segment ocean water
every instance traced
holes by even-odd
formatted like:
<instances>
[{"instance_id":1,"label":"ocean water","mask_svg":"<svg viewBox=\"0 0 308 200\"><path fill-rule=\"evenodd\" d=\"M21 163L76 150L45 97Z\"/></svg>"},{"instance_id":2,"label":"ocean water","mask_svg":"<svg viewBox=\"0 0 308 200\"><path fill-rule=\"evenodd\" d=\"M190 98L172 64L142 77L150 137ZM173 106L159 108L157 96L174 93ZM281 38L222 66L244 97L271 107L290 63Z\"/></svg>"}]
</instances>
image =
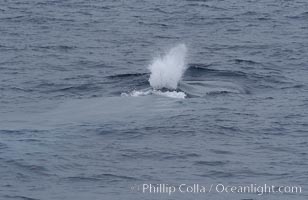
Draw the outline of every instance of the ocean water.
<instances>
[{"instance_id":1,"label":"ocean water","mask_svg":"<svg viewBox=\"0 0 308 200\"><path fill-rule=\"evenodd\" d=\"M82 200L87 199L98 200L203 199L219 200L228 199L248 200L263 199L308 199L308 179L308 2L304 0L164 0L151 1L97 0L28 0L24 1L2 0L0 4L0 199L33 200ZM268 185L290 187L299 185L302 189L301 193L239 192L219 192L215 186L220 184L225 186ZM142 189L150 184L156 187L200 184L207 187L214 186L211 192L167 192Z\"/></svg>"}]
</instances>

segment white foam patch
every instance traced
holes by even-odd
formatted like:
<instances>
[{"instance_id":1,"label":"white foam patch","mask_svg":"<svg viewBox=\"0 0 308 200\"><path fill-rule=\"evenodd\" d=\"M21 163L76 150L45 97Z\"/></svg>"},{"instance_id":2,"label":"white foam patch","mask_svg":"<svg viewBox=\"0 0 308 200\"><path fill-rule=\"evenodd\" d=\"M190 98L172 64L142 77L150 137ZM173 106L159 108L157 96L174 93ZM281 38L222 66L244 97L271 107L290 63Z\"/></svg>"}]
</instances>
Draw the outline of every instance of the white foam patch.
<instances>
[{"instance_id":1,"label":"white foam patch","mask_svg":"<svg viewBox=\"0 0 308 200\"><path fill-rule=\"evenodd\" d=\"M135 90L129 93L123 93L120 95L126 97L128 96L137 97L151 95L157 95L172 98L177 98L182 99L186 98L186 94L184 92L170 91L164 91L164 92L159 90L155 90L139 91Z\"/></svg>"},{"instance_id":2,"label":"white foam patch","mask_svg":"<svg viewBox=\"0 0 308 200\"><path fill-rule=\"evenodd\" d=\"M133 90L132 92L128 93L121 93L121 96L131 96L135 97L142 96L146 96L152 94L152 91L150 90L145 91L141 91Z\"/></svg>"},{"instance_id":3,"label":"white foam patch","mask_svg":"<svg viewBox=\"0 0 308 200\"><path fill-rule=\"evenodd\" d=\"M173 98L178 98L182 99L186 98L186 94L183 92L171 91L167 91L163 92L159 90L154 90L153 93L154 94L163 96Z\"/></svg>"}]
</instances>

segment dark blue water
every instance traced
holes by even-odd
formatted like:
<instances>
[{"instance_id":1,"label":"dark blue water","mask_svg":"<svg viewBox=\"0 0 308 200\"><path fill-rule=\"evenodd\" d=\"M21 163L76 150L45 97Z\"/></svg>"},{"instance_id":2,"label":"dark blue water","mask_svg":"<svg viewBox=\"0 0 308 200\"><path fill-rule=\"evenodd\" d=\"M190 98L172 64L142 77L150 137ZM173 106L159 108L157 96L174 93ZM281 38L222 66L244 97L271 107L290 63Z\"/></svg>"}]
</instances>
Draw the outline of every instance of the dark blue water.
<instances>
[{"instance_id":1,"label":"dark blue water","mask_svg":"<svg viewBox=\"0 0 308 200\"><path fill-rule=\"evenodd\" d=\"M42 1L34 0L21 1L1 0L0 5L0 199L54 199L73 200L95 199L99 200L128 199L138 200L153 199L271 199L308 199L308 178L308 108L308 2L304 0L182 0L152 1L46 0ZM186 99L172 98L155 94L135 97L127 95L150 87L148 80L150 76L148 67L153 58L180 43L185 43L188 49L187 62L188 68L183 77L182 83L191 85L182 90L188 95ZM138 191L136 187L151 183L177 186L181 184L202 184L246 185L250 184L284 186L301 186L303 191L299 193L266 193L262 195L255 193L219 193L214 191L204 194L189 193L159 194ZM236 90L226 90L229 86ZM189 91L191 87L197 91Z\"/></svg>"}]
</instances>

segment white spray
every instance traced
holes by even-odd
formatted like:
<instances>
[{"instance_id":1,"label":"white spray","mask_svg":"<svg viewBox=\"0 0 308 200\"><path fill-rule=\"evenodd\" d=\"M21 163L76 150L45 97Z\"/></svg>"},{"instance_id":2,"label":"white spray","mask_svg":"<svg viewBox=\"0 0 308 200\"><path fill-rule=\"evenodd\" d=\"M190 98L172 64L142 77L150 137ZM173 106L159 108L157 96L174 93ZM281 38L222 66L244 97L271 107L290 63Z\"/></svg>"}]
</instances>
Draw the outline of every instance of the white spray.
<instances>
[{"instance_id":1,"label":"white spray","mask_svg":"<svg viewBox=\"0 0 308 200\"><path fill-rule=\"evenodd\" d=\"M167 54L162 57L156 58L153 62L149 67L149 69L151 73L149 80L151 86L155 89L167 88L170 89L176 89L179 81L181 80L183 74L187 68L185 61L186 57L187 49L185 45L186 44L180 44L170 50Z\"/></svg>"}]
</instances>

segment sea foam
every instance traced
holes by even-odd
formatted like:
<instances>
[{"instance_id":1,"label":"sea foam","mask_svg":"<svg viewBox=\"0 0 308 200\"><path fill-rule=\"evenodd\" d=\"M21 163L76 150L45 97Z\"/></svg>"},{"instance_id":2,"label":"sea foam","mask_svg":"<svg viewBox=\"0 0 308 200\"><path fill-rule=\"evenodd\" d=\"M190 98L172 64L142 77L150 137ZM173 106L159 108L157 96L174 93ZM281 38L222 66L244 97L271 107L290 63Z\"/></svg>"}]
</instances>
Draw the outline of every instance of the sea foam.
<instances>
[{"instance_id":1,"label":"sea foam","mask_svg":"<svg viewBox=\"0 0 308 200\"><path fill-rule=\"evenodd\" d=\"M185 60L186 58L187 49L185 44L180 44L170 49L166 54L166 55L154 59L153 63L149 66L149 71L150 69L151 73L149 80L151 86L155 89L160 89L165 88L172 89L176 89L179 81L180 81L187 67Z\"/></svg>"},{"instance_id":2,"label":"sea foam","mask_svg":"<svg viewBox=\"0 0 308 200\"><path fill-rule=\"evenodd\" d=\"M150 90L140 90L142 91L135 90L131 91L133 92L127 93L121 93L121 96L126 97L128 96L137 97L151 95L157 95L166 97L175 98L184 99L186 98L186 94L184 92L170 91L165 91L165 92L158 90L148 89Z\"/></svg>"}]
</instances>

